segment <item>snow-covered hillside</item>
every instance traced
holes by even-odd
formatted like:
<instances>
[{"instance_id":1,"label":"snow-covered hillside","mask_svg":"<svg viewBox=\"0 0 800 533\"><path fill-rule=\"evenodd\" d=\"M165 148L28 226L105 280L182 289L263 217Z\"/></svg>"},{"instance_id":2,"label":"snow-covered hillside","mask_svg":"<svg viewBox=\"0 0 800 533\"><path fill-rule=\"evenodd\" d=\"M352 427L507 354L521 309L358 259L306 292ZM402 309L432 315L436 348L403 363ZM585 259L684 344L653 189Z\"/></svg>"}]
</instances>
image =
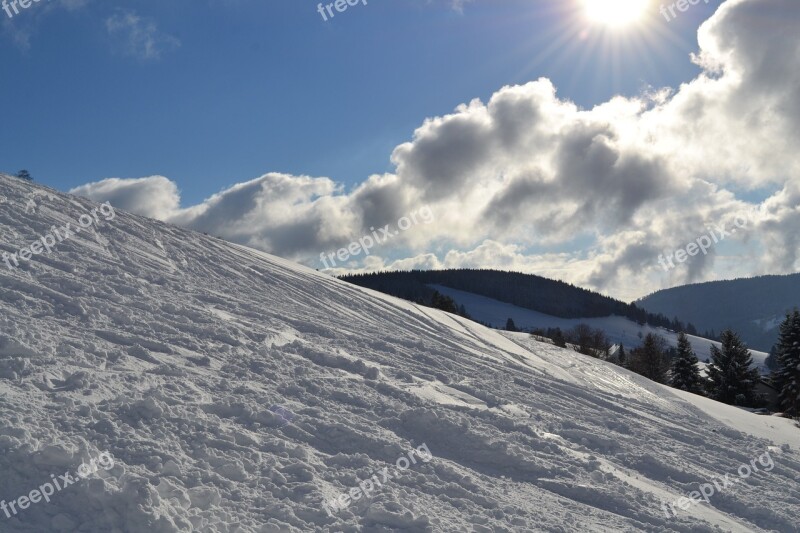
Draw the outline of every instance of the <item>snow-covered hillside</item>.
<instances>
[{"instance_id":1,"label":"snow-covered hillside","mask_svg":"<svg viewBox=\"0 0 800 533\"><path fill-rule=\"evenodd\" d=\"M643 337L649 333L654 333L663 337L670 346L677 346L678 333L646 325L640 325L624 317L618 316L572 319L556 317L489 298L439 285L431 285L431 287L463 304L471 317L475 320L498 328L505 327L508 318L512 318L518 328L524 329L558 327L565 331L581 323L603 330L611 342L624 345L628 350L641 345ZM689 339L696 354L701 361L705 361L711 357L710 349L713 344L720 348L720 343L705 338L688 335ZM758 366L762 372L768 373L765 363L768 353L751 349L754 364Z\"/></svg>"},{"instance_id":2,"label":"snow-covered hillside","mask_svg":"<svg viewBox=\"0 0 800 533\"><path fill-rule=\"evenodd\" d=\"M800 505L800 431L787 420L757 415L672 391L606 363L533 341L528 335L502 334L470 321L361 289L269 255L149 220L98 206L0 175L0 249L11 255L67 225L93 220L86 228L11 268L0 266L0 531L164 532L391 531L796 531ZM728 475L732 483L690 506L683 499ZM758 471L738 481L741 465L753 465ZM62 485L42 499L59 478Z\"/></svg>"}]
</instances>

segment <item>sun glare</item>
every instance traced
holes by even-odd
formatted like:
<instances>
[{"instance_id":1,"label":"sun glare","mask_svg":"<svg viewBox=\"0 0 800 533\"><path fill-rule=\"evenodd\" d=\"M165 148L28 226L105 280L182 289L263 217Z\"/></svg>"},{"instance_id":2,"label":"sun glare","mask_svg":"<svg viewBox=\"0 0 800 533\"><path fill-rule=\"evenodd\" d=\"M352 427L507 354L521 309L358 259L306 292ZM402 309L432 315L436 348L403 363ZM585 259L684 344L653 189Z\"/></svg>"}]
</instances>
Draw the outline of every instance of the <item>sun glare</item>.
<instances>
[{"instance_id":1,"label":"sun glare","mask_svg":"<svg viewBox=\"0 0 800 533\"><path fill-rule=\"evenodd\" d=\"M642 19L650 0L582 0L584 5L585 11L589 19L597 23L616 28L629 26Z\"/></svg>"}]
</instances>

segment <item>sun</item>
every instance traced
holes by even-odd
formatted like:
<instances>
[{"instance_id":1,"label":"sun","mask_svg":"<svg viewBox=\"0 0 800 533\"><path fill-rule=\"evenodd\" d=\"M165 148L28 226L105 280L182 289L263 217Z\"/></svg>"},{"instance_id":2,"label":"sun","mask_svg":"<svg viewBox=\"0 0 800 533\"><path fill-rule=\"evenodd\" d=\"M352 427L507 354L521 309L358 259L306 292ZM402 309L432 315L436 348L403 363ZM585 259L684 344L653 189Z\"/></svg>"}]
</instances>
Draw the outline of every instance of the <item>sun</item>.
<instances>
[{"instance_id":1,"label":"sun","mask_svg":"<svg viewBox=\"0 0 800 533\"><path fill-rule=\"evenodd\" d=\"M615 28L619 28L632 25L642 19L649 4L649 0L582 0L587 17L591 20L596 23Z\"/></svg>"}]
</instances>

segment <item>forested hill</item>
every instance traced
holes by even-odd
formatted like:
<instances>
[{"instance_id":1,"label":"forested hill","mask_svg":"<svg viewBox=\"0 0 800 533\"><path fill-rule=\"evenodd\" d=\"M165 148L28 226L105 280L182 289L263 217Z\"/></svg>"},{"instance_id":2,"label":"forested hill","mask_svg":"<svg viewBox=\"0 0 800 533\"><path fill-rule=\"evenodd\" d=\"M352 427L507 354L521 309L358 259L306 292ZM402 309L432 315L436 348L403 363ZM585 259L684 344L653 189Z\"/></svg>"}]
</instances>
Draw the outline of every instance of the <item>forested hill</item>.
<instances>
[{"instance_id":1,"label":"forested hill","mask_svg":"<svg viewBox=\"0 0 800 533\"><path fill-rule=\"evenodd\" d=\"M642 324L647 324L696 333L694 326L672 319L660 314L651 314L633 304L628 304L604 295L563 282L523 273L481 269L456 269L452 270L393 272L347 275L340 278L351 283L419 303L430 303L435 291L428 285L440 285L475 294L561 318L590 318L614 315L623 316Z\"/></svg>"},{"instance_id":2,"label":"forested hill","mask_svg":"<svg viewBox=\"0 0 800 533\"><path fill-rule=\"evenodd\" d=\"M652 312L678 315L692 322L703 330L714 330L718 332L726 328L733 328L753 348L768 352L778 338L778 326L788 312L800 304L800 274L778 276L774 275L742 279L709 282L683 286L659 291L637 301L640 306Z\"/></svg>"}]
</instances>

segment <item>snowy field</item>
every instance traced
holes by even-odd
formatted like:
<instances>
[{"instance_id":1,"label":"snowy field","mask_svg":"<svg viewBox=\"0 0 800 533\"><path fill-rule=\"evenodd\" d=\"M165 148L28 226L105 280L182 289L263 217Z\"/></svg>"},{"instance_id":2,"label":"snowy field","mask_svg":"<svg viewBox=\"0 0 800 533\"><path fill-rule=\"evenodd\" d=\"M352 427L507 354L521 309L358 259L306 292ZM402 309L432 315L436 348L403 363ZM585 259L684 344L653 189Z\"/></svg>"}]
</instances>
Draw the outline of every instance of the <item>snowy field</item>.
<instances>
[{"instance_id":1,"label":"snowy field","mask_svg":"<svg viewBox=\"0 0 800 533\"><path fill-rule=\"evenodd\" d=\"M472 531L477 532L800 531L800 430L784 419L759 416L666 388L612 365L532 340L528 335L497 332L461 318L352 286L285 260L119 211L111 221L103 219L12 270L0 263L0 501L17 512L0 510L0 532L139 532ZM87 202L0 175L0 248L12 254L97 207ZM44 500L46 486L74 475ZM690 493L708 493L716 480L720 490L689 501ZM743 478L737 473L744 464L759 470Z\"/></svg>"},{"instance_id":2,"label":"snowy field","mask_svg":"<svg viewBox=\"0 0 800 533\"><path fill-rule=\"evenodd\" d=\"M650 332L664 337L670 346L677 346L678 333L646 325L640 325L624 317L614 316L595 318L565 319L530 310L482 296L439 285L431 285L431 287L463 304L471 317L477 321L499 328L505 328L508 318L512 318L518 328L523 329L558 327L566 331L581 323L589 325L594 328L603 330L611 342L624 345L627 351L642 344L642 338ZM688 335L691 344L701 362L711 358L710 348L713 344L720 348L720 343L705 338ZM751 350L753 361L764 373L768 372L765 365L765 360L769 355L764 352Z\"/></svg>"}]
</instances>

